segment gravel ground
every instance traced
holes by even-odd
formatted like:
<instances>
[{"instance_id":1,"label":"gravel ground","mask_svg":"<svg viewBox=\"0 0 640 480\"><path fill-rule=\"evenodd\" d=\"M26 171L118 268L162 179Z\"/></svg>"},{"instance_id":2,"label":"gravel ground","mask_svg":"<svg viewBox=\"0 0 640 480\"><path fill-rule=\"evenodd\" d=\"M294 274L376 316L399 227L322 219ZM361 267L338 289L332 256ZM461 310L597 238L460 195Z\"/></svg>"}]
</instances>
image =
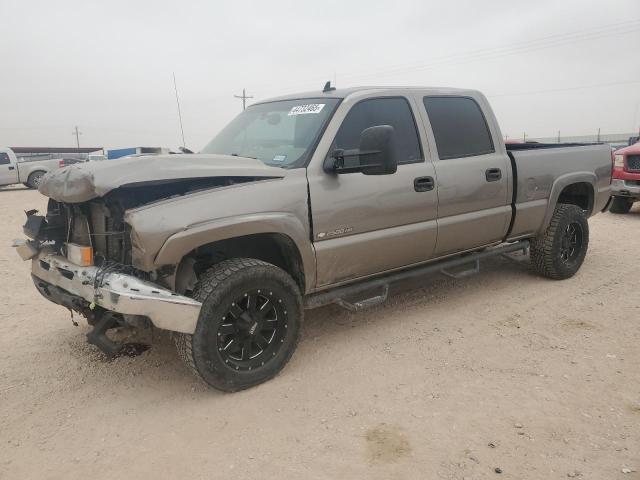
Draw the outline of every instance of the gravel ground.
<instances>
[{"instance_id":1,"label":"gravel ground","mask_svg":"<svg viewBox=\"0 0 640 480\"><path fill-rule=\"evenodd\" d=\"M480 274L458 281L436 275L407 293L398 293L382 306L354 315L332 307L307 313L301 344L291 362L277 378L261 386L235 394L224 394L208 389L193 378L179 360L168 335L154 331L154 347L137 357L108 361L85 341L86 323L74 328L67 311L42 299L31 284L28 264L21 261L10 246L11 240L22 236L23 210L45 207L45 198L35 192L16 187L0 189L0 449L0 479L228 478L383 479L473 479L482 478L547 479L572 477L590 479L640 479L640 306L636 290L640 273L640 208L627 215L599 214L591 220L591 244L584 266L573 279L556 283L530 274L526 265L499 258L484 263Z\"/></svg>"}]
</instances>

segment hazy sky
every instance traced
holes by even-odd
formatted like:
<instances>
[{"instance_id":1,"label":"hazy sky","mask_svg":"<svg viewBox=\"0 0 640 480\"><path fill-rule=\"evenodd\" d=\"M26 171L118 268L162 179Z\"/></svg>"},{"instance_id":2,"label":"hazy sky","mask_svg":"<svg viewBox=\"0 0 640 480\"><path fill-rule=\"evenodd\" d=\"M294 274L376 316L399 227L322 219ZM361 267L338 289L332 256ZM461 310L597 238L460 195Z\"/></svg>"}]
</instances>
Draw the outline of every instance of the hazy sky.
<instances>
[{"instance_id":1,"label":"hazy sky","mask_svg":"<svg viewBox=\"0 0 640 480\"><path fill-rule=\"evenodd\" d=\"M241 110L241 101L232 97L244 88L257 100L291 92L322 88L325 80L336 78L338 87L362 85L412 85L465 87L479 89L489 96L504 132L510 136L554 136L560 129L564 135L634 131L640 126L640 0L492 0L390 1L356 0L272 1L59 0L0 0L0 69L0 146L73 146L72 127L80 126L82 146L131 147L136 145L177 147L181 143L172 76L176 72L187 146L197 151Z\"/></svg>"}]
</instances>

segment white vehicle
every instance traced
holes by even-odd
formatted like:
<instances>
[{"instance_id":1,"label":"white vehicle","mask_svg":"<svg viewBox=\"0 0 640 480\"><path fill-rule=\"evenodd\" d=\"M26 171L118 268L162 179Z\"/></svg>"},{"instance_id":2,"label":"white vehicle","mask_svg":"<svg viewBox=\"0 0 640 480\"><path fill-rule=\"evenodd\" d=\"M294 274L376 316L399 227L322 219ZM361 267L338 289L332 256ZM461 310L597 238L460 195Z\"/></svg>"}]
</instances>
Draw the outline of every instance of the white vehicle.
<instances>
[{"instance_id":1,"label":"white vehicle","mask_svg":"<svg viewBox=\"0 0 640 480\"><path fill-rule=\"evenodd\" d=\"M16 184L22 183L29 188L38 188L41 180L45 173L59 168L64 165L64 160L55 159L38 161L28 161L22 162L18 160L15 154L10 148L0 147L0 186Z\"/></svg>"}]
</instances>

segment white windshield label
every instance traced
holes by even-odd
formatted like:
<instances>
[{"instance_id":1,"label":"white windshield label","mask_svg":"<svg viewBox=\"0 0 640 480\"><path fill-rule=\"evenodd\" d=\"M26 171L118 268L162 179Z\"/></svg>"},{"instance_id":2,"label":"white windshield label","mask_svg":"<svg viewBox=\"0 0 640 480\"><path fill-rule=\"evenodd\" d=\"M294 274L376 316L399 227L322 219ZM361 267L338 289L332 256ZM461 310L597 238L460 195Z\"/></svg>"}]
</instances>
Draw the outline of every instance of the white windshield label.
<instances>
[{"instance_id":1,"label":"white windshield label","mask_svg":"<svg viewBox=\"0 0 640 480\"><path fill-rule=\"evenodd\" d=\"M290 113L289 111L288 116L296 115L309 114L315 114L320 113L323 108L324 108L325 104L308 104L296 106L291 108Z\"/></svg>"}]
</instances>

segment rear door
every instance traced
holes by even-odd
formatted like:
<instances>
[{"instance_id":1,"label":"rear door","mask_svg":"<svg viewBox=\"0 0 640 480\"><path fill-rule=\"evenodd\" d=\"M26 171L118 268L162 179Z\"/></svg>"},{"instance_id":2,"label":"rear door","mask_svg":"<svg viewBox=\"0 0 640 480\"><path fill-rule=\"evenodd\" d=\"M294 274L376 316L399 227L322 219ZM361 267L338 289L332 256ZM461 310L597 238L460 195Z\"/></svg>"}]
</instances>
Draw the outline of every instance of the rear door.
<instances>
[{"instance_id":1,"label":"rear door","mask_svg":"<svg viewBox=\"0 0 640 480\"><path fill-rule=\"evenodd\" d=\"M324 135L330 143L320 155L331 155L334 149L358 149L360 133L365 129L377 125L390 125L394 127L399 147L399 165L396 173L387 175L365 175L361 173L329 174L322 170L321 162L317 162L308 169L314 240L317 262L317 285L321 287L425 261L432 255L437 237L437 198L434 179L435 171L429 159L425 160L416 121L414 100L401 96L344 100Z\"/></svg>"},{"instance_id":2,"label":"rear door","mask_svg":"<svg viewBox=\"0 0 640 480\"><path fill-rule=\"evenodd\" d=\"M431 127L437 154L434 159L438 188L438 239L434 255L441 256L498 242L505 236L511 218L510 195L510 161L503 148L496 148L489 125L480 104L483 100L465 96L427 96L422 97L423 111Z\"/></svg>"},{"instance_id":3,"label":"rear door","mask_svg":"<svg viewBox=\"0 0 640 480\"><path fill-rule=\"evenodd\" d=\"M0 185L6 185L13 184L18 182L18 175L17 168L16 164L11 162L11 158L7 152L0 152Z\"/></svg>"}]
</instances>

